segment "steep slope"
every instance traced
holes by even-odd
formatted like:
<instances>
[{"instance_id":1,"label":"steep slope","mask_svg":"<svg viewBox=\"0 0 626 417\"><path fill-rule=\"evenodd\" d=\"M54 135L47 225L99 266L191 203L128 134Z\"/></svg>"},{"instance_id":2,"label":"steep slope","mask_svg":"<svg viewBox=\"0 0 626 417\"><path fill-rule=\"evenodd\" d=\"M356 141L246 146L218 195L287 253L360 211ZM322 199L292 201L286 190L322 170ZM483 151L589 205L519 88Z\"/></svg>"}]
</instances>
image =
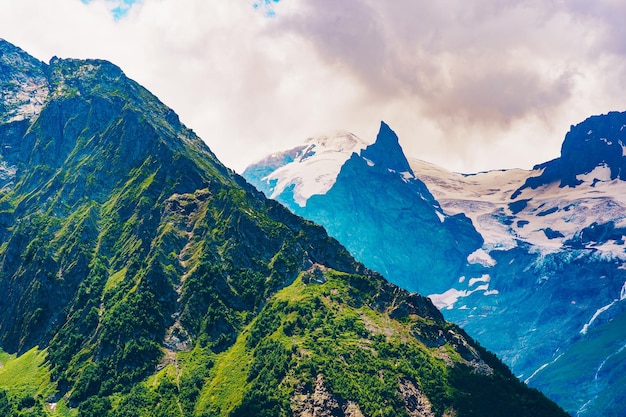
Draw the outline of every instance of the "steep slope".
<instances>
[{"instance_id":1,"label":"steep slope","mask_svg":"<svg viewBox=\"0 0 626 417\"><path fill-rule=\"evenodd\" d=\"M621 380L621 367L615 365L624 354L626 334L619 325L626 310L626 277L624 237L626 233L626 182L621 179L625 161L625 113L611 113L603 116L595 116L572 128L565 138L560 158L537 166L533 171L505 170L466 175L454 173L423 161L405 158L390 139L377 140L378 153L369 148L346 160L333 187L324 193L310 197L304 207L294 205L290 194L269 194L286 204L297 213L320 222L359 259L386 273L396 284L426 293L449 320L461 325L511 366L515 374L533 386L539 387L574 414L589 416L612 414L623 401L612 402L608 399L626 399ZM482 238L477 244L468 232L455 233L455 238L466 246L452 256L439 245L447 239L431 229L441 224L425 206L413 203L416 195L426 196L422 199L441 217L467 216ZM291 177L283 176L278 181L306 184L311 177L297 171L297 159L287 163ZM420 182L421 189L398 193L398 176L394 171ZM380 224L399 211L409 220L392 219L382 234ZM261 189L277 171L272 169L265 179L249 178ZM385 166L379 183L366 173ZM447 271L437 268L441 262L449 263L451 259L456 269ZM431 267L430 271L415 277L415 271ZM371 252L376 252L376 260L370 260ZM574 380L579 390L570 389ZM253 167L260 171L262 163Z\"/></svg>"},{"instance_id":2,"label":"steep slope","mask_svg":"<svg viewBox=\"0 0 626 417\"><path fill-rule=\"evenodd\" d=\"M345 146L325 145L324 160L342 161L341 168L323 172L324 165L318 163L313 177L304 162L305 158L299 157L292 160L286 156L296 152L298 148L284 153L283 165L261 179L255 172L263 172L262 167L269 167L265 160L247 168L243 175L267 195L280 201L296 213L323 225L331 235L343 243L349 251L367 266L389 277L391 281L412 291L431 293L445 290L456 280L469 255L481 246L483 240L463 214L447 216L423 183L416 178L398 142L397 135L383 122L376 142L348 156ZM320 177L327 178L324 183L332 185L306 195L300 190L311 189ZM311 155L307 159L315 161L317 155Z\"/></svg>"},{"instance_id":3,"label":"steep slope","mask_svg":"<svg viewBox=\"0 0 626 417\"><path fill-rule=\"evenodd\" d=\"M455 326L448 323L427 299L399 289L359 264L320 227L293 215L277 203L267 199L218 161L205 144L153 95L125 76L119 68L105 61L53 59L49 64L40 63L7 42L0 40L0 85L12 87L0 114L1 156L6 178L0 196L0 290L0 347L14 355L0 353L0 411L7 415L122 416L309 415L322 412L334 415L565 415L557 406L513 378L508 369Z\"/></svg>"}]
</instances>

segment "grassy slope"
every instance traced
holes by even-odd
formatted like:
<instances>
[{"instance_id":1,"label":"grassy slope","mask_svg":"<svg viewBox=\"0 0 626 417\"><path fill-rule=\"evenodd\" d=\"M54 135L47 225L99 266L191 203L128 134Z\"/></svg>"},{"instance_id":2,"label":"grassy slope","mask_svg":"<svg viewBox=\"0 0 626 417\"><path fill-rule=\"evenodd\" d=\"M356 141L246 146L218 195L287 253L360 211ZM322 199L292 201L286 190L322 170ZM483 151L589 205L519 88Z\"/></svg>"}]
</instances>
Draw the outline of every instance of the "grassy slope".
<instances>
[{"instance_id":1,"label":"grassy slope","mask_svg":"<svg viewBox=\"0 0 626 417\"><path fill-rule=\"evenodd\" d=\"M371 308L367 292L355 291L349 280L365 278L327 270L325 283L304 285L301 277L273 297L255 320L246 328L233 347L216 359L218 364L211 373L211 378L203 390L197 411L206 416L259 415L270 409L274 415L289 415L294 391L298 388L310 391L317 375L322 374L330 391L343 402L355 401L366 415L403 416L404 404L398 393L398 380L408 378L426 394L436 415L518 415L562 415L561 411L544 400L538 392L527 390L509 374L500 372L504 367L493 357L486 354L486 359L495 371L495 376L482 375L473 371L450 344L429 349L414 337L416 328L434 323L415 315L399 320L390 319L388 315ZM457 329L450 324L448 330Z\"/></svg>"},{"instance_id":2,"label":"grassy slope","mask_svg":"<svg viewBox=\"0 0 626 417\"><path fill-rule=\"evenodd\" d=\"M34 412L38 410L51 416L70 417L76 414L70 410L64 400L52 403L55 392L55 384L51 382L49 365L46 361L46 352L34 348L19 357L0 351L0 388L6 392L10 401L16 409ZM29 402L29 399L34 399L34 402Z\"/></svg>"}]
</instances>

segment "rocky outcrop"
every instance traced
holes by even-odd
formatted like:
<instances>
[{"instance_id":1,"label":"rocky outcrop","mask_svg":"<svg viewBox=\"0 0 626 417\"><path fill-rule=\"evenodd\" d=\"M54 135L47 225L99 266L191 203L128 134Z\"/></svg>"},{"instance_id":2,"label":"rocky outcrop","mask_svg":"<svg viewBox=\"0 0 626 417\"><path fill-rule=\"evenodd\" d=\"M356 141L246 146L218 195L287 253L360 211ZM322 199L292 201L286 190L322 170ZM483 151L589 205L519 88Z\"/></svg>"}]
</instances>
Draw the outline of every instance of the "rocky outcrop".
<instances>
[{"instance_id":1,"label":"rocky outcrop","mask_svg":"<svg viewBox=\"0 0 626 417\"><path fill-rule=\"evenodd\" d=\"M29 55L19 48L1 39L0 40L0 123L10 123L33 119L40 112L49 94L49 83L45 73L46 65Z\"/></svg>"},{"instance_id":2,"label":"rocky outcrop","mask_svg":"<svg viewBox=\"0 0 626 417\"><path fill-rule=\"evenodd\" d=\"M435 417L430 402L423 392L419 390L414 382L407 378L403 378L399 380L399 393L405 404L408 416L411 417Z\"/></svg>"},{"instance_id":3,"label":"rocky outcrop","mask_svg":"<svg viewBox=\"0 0 626 417\"><path fill-rule=\"evenodd\" d=\"M316 379L315 384L312 391L304 385L300 385L296 390L291 400L291 405L293 413L295 417L364 417L358 405L352 401L344 401L332 394L327 388L324 383L324 378L322 374L319 374Z\"/></svg>"},{"instance_id":4,"label":"rocky outcrop","mask_svg":"<svg viewBox=\"0 0 626 417\"><path fill-rule=\"evenodd\" d=\"M593 116L575 126L571 126L570 130L566 135L562 145L560 158L535 166L533 170L540 171L540 175L528 178L524 185L513 194L511 198L515 198L526 188L536 189L540 186L558 182L560 187L575 187L583 182L579 176L591 173L595 168L604 167L610 171L609 176L611 180L617 179L626 180L626 112L610 112L605 115Z\"/></svg>"}]
</instances>

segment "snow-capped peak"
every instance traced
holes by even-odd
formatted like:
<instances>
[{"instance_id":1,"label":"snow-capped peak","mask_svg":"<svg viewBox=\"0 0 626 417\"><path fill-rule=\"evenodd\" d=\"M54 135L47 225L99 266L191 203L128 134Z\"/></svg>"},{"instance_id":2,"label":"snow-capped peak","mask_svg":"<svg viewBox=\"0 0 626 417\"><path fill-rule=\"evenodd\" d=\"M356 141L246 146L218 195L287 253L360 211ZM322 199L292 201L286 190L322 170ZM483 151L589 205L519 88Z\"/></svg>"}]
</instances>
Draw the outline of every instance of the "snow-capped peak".
<instances>
[{"instance_id":1,"label":"snow-capped peak","mask_svg":"<svg viewBox=\"0 0 626 417\"><path fill-rule=\"evenodd\" d=\"M358 153L369 144L350 132L340 131L332 135L316 137L307 139L304 146L299 149L292 161L275 170L262 180L273 185L269 198L275 198L292 187L293 197L298 206L303 207L312 195L325 194L334 184L341 168L353 153Z\"/></svg>"}]
</instances>

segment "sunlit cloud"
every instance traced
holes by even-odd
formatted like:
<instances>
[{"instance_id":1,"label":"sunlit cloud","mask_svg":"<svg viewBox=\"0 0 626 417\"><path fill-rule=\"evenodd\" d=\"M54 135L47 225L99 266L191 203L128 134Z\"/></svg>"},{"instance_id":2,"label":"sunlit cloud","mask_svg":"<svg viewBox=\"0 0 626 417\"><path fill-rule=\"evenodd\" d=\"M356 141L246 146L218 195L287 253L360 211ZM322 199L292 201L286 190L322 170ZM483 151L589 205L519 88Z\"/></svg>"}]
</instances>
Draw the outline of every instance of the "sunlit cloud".
<instances>
[{"instance_id":1,"label":"sunlit cloud","mask_svg":"<svg viewBox=\"0 0 626 417\"><path fill-rule=\"evenodd\" d=\"M0 3L1 36L47 62L52 56L109 59L179 113L183 122L196 131L226 164L240 171L249 163L269 153L296 145L307 137L337 129L347 129L369 141L374 139L380 119L387 121L398 134L407 153L463 172L515 166L528 167L557 156L566 130L589 115L624 109L626 74L626 27L621 22L626 6L612 0L584 1L443 0L439 2L407 0L384 2L369 0L185 0L90 0L25 0Z\"/></svg>"}]
</instances>

